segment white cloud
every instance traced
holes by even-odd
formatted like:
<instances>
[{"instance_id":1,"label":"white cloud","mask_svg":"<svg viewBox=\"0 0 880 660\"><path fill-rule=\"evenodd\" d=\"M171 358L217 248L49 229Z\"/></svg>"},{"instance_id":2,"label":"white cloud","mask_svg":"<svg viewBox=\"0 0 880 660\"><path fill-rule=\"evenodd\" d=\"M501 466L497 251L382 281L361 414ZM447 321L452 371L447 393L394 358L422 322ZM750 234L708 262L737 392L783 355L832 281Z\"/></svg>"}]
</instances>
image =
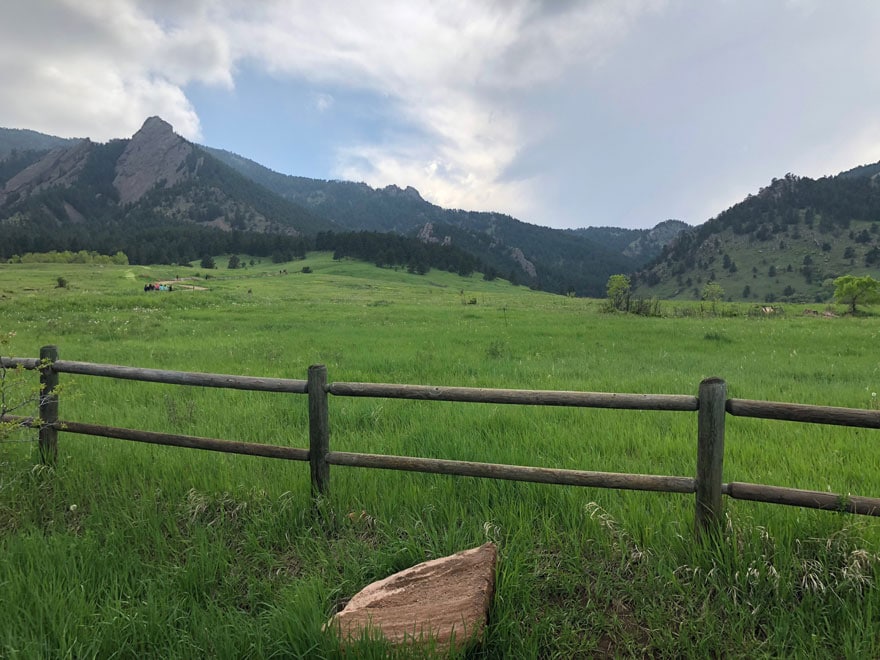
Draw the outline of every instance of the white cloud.
<instances>
[{"instance_id":1,"label":"white cloud","mask_svg":"<svg viewBox=\"0 0 880 660\"><path fill-rule=\"evenodd\" d=\"M574 60L601 60L603 50L626 32L628 25L656 3L633 0L625 2L604 1L560 6L525 1L490 3L457 2L429 3L406 1L376 3L346 2L315 3L277 0L260 4L245 16L233 18L230 27L236 57L261 62L274 76L304 79L319 84L367 90L387 97L402 123L417 128L424 141L414 146L410 138L367 141L339 149L337 175L379 185L394 183L415 185L431 200L445 206L505 210L521 214L530 211L529 201L535 181L504 181L501 176L519 151L542 132L536 125L526 126L511 101L514 96L559 79ZM446 164L432 170L432 163Z\"/></svg>"},{"instance_id":2,"label":"white cloud","mask_svg":"<svg viewBox=\"0 0 880 660\"><path fill-rule=\"evenodd\" d=\"M6 3L0 23L0 125L102 139L131 135L148 115L161 115L187 138L201 139L200 119L185 90L194 83L233 89L238 69L269 74L278 85L310 89L313 108L341 123L350 109L342 98L378 99L368 112L373 133L356 135L336 152L336 176L381 184L415 185L429 200L450 207L499 210L547 224L643 224L675 214L694 224L722 210L713 206L789 171L816 176L880 158L880 126L871 113L879 99L871 67L880 55L874 27L880 11L868 1L832 5L806 0L773 3L691 3L680 0L485 0L386 0L382 2L279 0L32 0ZM638 180L638 201L630 194L632 180Z\"/></svg>"},{"instance_id":3,"label":"white cloud","mask_svg":"<svg viewBox=\"0 0 880 660\"><path fill-rule=\"evenodd\" d=\"M211 84L232 85L231 60L226 36L214 25L194 23L181 28L164 27L128 0L32 0L4 9L4 18L0 25L0 125L29 128L64 136L87 136L100 140L131 135L148 115L160 115L172 123L180 134L195 139L200 136L199 119L181 86L195 80Z\"/></svg>"}]
</instances>

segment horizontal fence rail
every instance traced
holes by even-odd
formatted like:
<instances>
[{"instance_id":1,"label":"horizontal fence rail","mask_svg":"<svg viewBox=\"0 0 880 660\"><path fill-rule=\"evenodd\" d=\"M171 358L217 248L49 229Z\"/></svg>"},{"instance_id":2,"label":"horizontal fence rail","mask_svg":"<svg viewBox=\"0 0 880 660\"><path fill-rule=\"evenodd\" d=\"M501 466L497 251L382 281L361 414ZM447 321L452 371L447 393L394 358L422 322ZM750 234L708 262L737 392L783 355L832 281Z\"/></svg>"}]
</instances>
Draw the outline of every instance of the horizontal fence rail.
<instances>
[{"instance_id":1,"label":"horizontal fence rail","mask_svg":"<svg viewBox=\"0 0 880 660\"><path fill-rule=\"evenodd\" d=\"M880 411L874 410L863 410L846 408L738 399L729 399L726 404L726 410L730 415L767 419L833 425L837 425L868 428L880 428Z\"/></svg>"},{"instance_id":2,"label":"horizontal fence rail","mask_svg":"<svg viewBox=\"0 0 880 660\"><path fill-rule=\"evenodd\" d=\"M603 393L568 391L524 390L454 387L346 382L334 382L328 386L329 393L338 396L406 399L436 401L529 405L603 408L616 409L675 411L697 411L699 402L697 397L684 395L664 395Z\"/></svg>"},{"instance_id":3,"label":"horizontal fence rail","mask_svg":"<svg viewBox=\"0 0 880 660\"><path fill-rule=\"evenodd\" d=\"M234 441L184 435L163 433L62 420L58 420L51 425L57 431L160 445L200 449L228 453L301 461L309 461L309 452L305 449L255 443ZM14 423L20 426L38 428L42 426L40 420L30 417L11 415L3 415L0 421Z\"/></svg>"},{"instance_id":4,"label":"horizontal fence rail","mask_svg":"<svg viewBox=\"0 0 880 660\"><path fill-rule=\"evenodd\" d=\"M328 464L352 467L375 468L474 477L563 485L631 490L685 493L695 493L695 479L686 477L644 475L570 470L448 460L341 452L329 452L326 457Z\"/></svg>"},{"instance_id":5,"label":"horizontal fence rail","mask_svg":"<svg viewBox=\"0 0 880 660\"><path fill-rule=\"evenodd\" d=\"M305 449L255 443L234 441L183 435L161 433L59 420L54 425L56 429L64 432L119 439L145 443L200 449L228 453L301 461L309 461L309 451Z\"/></svg>"},{"instance_id":6,"label":"horizontal fence rail","mask_svg":"<svg viewBox=\"0 0 880 660\"><path fill-rule=\"evenodd\" d=\"M53 363L52 368L54 372L106 377L130 380L180 385L274 392L298 393L303 394L307 393L307 381L275 378L266 378L232 375L173 371L71 361L59 360Z\"/></svg>"},{"instance_id":7,"label":"horizontal fence rail","mask_svg":"<svg viewBox=\"0 0 880 660\"><path fill-rule=\"evenodd\" d=\"M880 516L880 499L749 483L722 482L725 415L880 429L880 411L727 398L725 381L714 377L700 382L699 396L675 395L503 389L352 382L328 383L324 365L312 365L305 380L176 371L60 360L55 346L41 348L40 358L0 358L2 369L21 368L41 371L40 418L4 415L1 421L39 428L41 458L49 464L57 457L57 432L70 433L187 448L309 462L313 495L328 493L331 466L394 470L597 488L695 494L696 504L695 529L698 536L721 528L722 495L736 499L866 515ZM328 395L434 401L661 411L698 412L696 477L599 472L429 458L331 451ZM308 395L309 423L309 449L164 433L60 420L55 390L61 373L170 384Z\"/></svg>"}]
</instances>

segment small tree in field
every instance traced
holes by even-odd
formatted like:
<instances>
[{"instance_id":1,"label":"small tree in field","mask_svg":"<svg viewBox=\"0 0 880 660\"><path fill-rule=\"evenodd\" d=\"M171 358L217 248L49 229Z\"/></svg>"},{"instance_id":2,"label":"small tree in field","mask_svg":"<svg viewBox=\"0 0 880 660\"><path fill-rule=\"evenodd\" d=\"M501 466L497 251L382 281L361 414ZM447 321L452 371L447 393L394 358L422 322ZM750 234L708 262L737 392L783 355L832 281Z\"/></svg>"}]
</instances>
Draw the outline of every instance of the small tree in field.
<instances>
[{"instance_id":1,"label":"small tree in field","mask_svg":"<svg viewBox=\"0 0 880 660\"><path fill-rule=\"evenodd\" d=\"M215 269L215 261L210 255L206 255L201 258L200 267L204 269Z\"/></svg>"},{"instance_id":2,"label":"small tree in field","mask_svg":"<svg viewBox=\"0 0 880 660\"><path fill-rule=\"evenodd\" d=\"M857 314L857 304L868 304L880 301L880 281L876 280L870 276L858 277L850 275L845 275L834 280L834 298L840 303L848 305L850 313Z\"/></svg>"},{"instance_id":3,"label":"small tree in field","mask_svg":"<svg viewBox=\"0 0 880 660\"><path fill-rule=\"evenodd\" d=\"M631 294L631 282L629 277L625 275L619 274L610 277L607 283L607 289L608 303L611 309L622 311L628 311Z\"/></svg>"}]
</instances>

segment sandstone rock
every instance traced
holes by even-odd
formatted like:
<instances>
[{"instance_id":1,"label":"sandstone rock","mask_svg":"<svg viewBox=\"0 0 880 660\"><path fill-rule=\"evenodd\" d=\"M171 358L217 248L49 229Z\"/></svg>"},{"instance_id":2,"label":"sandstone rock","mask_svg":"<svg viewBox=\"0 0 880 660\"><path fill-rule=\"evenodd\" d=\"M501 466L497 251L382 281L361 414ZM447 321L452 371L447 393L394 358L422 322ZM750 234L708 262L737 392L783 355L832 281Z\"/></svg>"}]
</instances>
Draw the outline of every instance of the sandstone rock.
<instances>
[{"instance_id":1,"label":"sandstone rock","mask_svg":"<svg viewBox=\"0 0 880 660\"><path fill-rule=\"evenodd\" d=\"M440 652L463 649L470 641L481 638L487 619L489 607L494 593L495 569L497 550L495 544L487 543L482 546L419 564L369 585L354 596L344 609L333 617L327 625L336 627L343 644L360 639L366 629L372 635L379 633L391 643L406 645L434 640L434 649Z\"/></svg>"},{"instance_id":2,"label":"sandstone rock","mask_svg":"<svg viewBox=\"0 0 880 660\"><path fill-rule=\"evenodd\" d=\"M171 125L157 117L150 117L145 122L141 129L135 133L118 159L116 166L116 176L113 183L119 193L120 204L135 202L158 183L163 181L165 187L169 187L189 176L185 164L186 160L193 150L192 145L174 133Z\"/></svg>"},{"instance_id":3,"label":"sandstone rock","mask_svg":"<svg viewBox=\"0 0 880 660\"><path fill-rule=\"evenodd\" d=\"M68 186L76 180L86 163L94 144L86 138L67 148L61 148L54 150L38 161L11 178L0 191L0 204L4 203L8 195L15 193L21 199L55 186Z\"/></svg>"}]
</instances>

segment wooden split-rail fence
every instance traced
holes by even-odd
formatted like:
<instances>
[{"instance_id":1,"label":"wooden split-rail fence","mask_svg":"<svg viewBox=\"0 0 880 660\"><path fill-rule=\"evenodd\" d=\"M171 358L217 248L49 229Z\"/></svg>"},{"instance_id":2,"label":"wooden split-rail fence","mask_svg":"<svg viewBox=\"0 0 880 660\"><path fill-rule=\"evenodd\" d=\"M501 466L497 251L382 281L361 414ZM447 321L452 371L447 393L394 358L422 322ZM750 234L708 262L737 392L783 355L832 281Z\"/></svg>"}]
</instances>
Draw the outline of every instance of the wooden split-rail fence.
<instances>
[{"instance_id":1,"label":"wooden split-rail fence","mask_svg":"<svg viewBox=\"0 0 880 660\"><path fill-rule=\"evenodd\" d=\"M39 444L42 461L53 464L57 457L57 433L75 433L149 443L309 462L313 496L328 493L331 465L398 470L588 487L695 494L695 531L698 536L721 528L723 495L737 499L867 515L880 516L880 499L722 480L726 415L880 429L880 411L727 398L725 380L708 377L699 384L698 395L632 394L571 391L543 391L344 382L328 383L325 365L309 366L307 380L268 378L173 371L60 360L56 346L44 346L38 358L2 358L2 366L40 370L39 420L6 414L3 419L39 428ZM695 477L599 472L509 465L452 460L330 451L329 395L339 396L523 405L580 407L637 410L696 412L698 416L697 449ZM180 435L106 426L59 419L57 389L61 373L183 385L308 395L309 449Z\"/></svg>"}]
</instances>

